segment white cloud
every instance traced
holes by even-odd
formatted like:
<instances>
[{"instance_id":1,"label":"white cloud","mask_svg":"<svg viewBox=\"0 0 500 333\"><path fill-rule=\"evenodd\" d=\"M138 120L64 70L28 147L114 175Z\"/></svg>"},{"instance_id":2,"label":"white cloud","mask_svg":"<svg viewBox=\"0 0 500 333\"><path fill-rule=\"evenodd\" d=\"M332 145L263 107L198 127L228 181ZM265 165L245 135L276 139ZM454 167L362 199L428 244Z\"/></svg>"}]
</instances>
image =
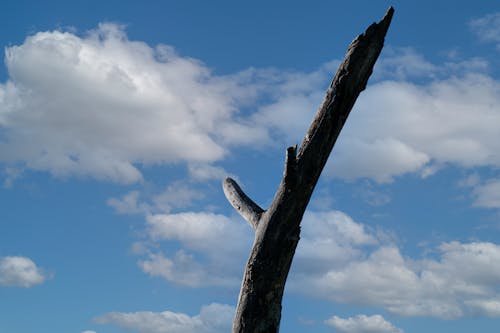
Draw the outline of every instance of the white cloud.
<instances>
[{"instance_id":1,"label":"white cloud","mask_svg":"<svg viewBox=\"0 0 500 333\"><path fill-rule=\"evenodd\" d=\"M121 27L110 24L103 24L83 38L68 32L41 32L27 38L22 45L7 48L5 61L10 77L9 81L0 86L0 127L5 130L5 137L0 144L1 160L8 163L23 162L30 168L48 171L57 176L84 175L126 183L142 180L138 165L184 161L195 162L207 162L219 160L228 150L217 141L216 136L224 136L219 127L231 128L234 124L244 131L247 126L230 119L236 111L234 97L244 99L245 91L238 88L238 77L215 77L206 66L198 61L177 55L170 46L160 45L154 49L141 42L129 41Z\"/></svg>"},{"instance_id":2,"label":"white cloud","mask_svg":"<svg viewBox=\"0 0 500 333\"><path fill-rule=\"evenodd\" d=\"M408 47L404 48L384 47L384 56L377 61L376 69L373 75L373 79L381 78L386 79L391 78L399 80L406 80L414 78L433 78L437 76L440 71L439 67L431 63L413 49Z\"/></svg>"},{"instance_id":3,"label":"white cloud","mask_svg":"<svg viewBox=\"0 0 500 333\"><path fill-rule=\"evenodd\" d=\"M189 174L191 178L199 181L216 180L220 181L227 177L237 178L236 176L232 175L224 169L224 168L207 164L190 164L188 167Z\"/></svg>"},{"instance_id":4,"label":"white cloud","mask_svg":"<svg viewBox=\"0 0 500 333\"><path fill-rule=\"evenodd\" d=\"M403 333L403 331L384 319L381 315L374 315L370 316L362 315L358 315L356 316L345 319L335 316L325 321L326 324L335 328L337 332L344 333Z\"/></svg>"},{"instance_id":5,"label":"white cloud","mask_svg":"<svg viewBox=\"0 0 500 333\"><path fill-rule=\"evenodd\" d=\"M477 34L480 39L484 41L497 43L497 47L500 51L500 12L489 14L484 16L470 21L469 24L473 31Z\"/></svg>"},{"instance_id":6,"label":"white cloud","mask_svg":"<svg viewBox=\"0 0 500 333\"><path fill-rule=\"evenodd\" d=\"M139 191L130 191L124 195L120 198L111 198L107 200L107 204L114 209L117 213L122 214L129 214L146 213L150 211L150 206L146 203L139 201L140 193Z\"/></svg>"},{"instance_id":7,"label":"white cloud","mask_svg":"<svg viewBox=\"0 0 500 333\"><path fill-rule=\"evenodd\" d=\"M369 233L364 226L355 222L347 215L339 211L315 212L307 211L301 224L302 228L301 237L294 260L295 273L308 275L319 273L323 273L335 267L340 267L357 258L362 254L361 247L378 244L377 239ZM299 283L296 287L300 289L304 286ZM289 284L295 285L293 281Z\"/></svg>"},{"instance_id":8,"label":"white cloud","mask_svg":"<svg viewBox=\"0 0 500 333\"><path fill-rule=\"evenodd\" d=\"M198 213L185 212L176 214L164 214L152 215L147 217L148 231L151 238L155 240L177 240L183 243L187 248L202 251L209 253L214 253L229 251L237 251L242 244L252 236L252 232L249 226L239 220L232 220L223 215L217 214L200 212ZM229 240L226 235L232 235Z\"/></svg>"},{"instance_id":9,"label":"white cloud","mask_svg":"<svg viewBox=\"0 0 500 333\"><path fill-rule=\"evenodd\" d=\"M229 288L235 288L240 286L244 263L244 261L240 259L239 267L233 263L236 260L228 260L226 255L218 258L210 258L207 263L197 257L200 255L190 254L183 250L179 250L171 257L167 257L162 253L149 253L147 259L141 260L138 264L142 271L152 276L159 277L176 284L191 287L196 287L217 286ZM239 270L239 274L234 272Z\"/></svg>"},{"instance_id":10,"label":"white cloud","mask_svg":"<svg viewBox=\"0 0 500 333\"><path fill-rule=\"evenodd\" d=\"M465 301L466 305L473 311L475 311L479 314L483 314L492 317L500 317L500 297L495 299L484 299Z\"/></svg>"},{"instance_id":11,"label":"white cloud","mask_svg":"<svg viewBox=\"0 0 500 333\"><path fill-rule=\"evenodd\" d=\"M147 220L148 228L147 232L151 240L156 243L165 242L180 243L180 248L170 257L162 252L148 252L146 258L139 260L139 267L145 272L153 276L158 276L175 283L195 287L216 285L235 288L240 285L246 259L251 248L253 234L249 226L238 219L234 221L223 215L208 213L186 213L148 215Z\"/></svg>"},{"instance_id":12,"label":"white cloud","mask_svg":"<svg viewBox=\"0 0 500 333\"><path fill-rule=\"evenodd\" d=\"M11 286L28 288L44 282L46 278L40 268L30 259L26 257L16 256L7 256L5 257L0 257L0 286Z\"/></svg>"},{"instance_id":13,"label":"white cloud","mask_svg":"<svg viewBox=\"0 0 500 333\"><path fill-rule=\"evenodd\" d=\"M4 188L10 188L14 184L15 180L19 178L22 174L22 170L17 168L10 167L6 167L4 170L5 177L4 184L3 183Z\"/></svg>"},{"instance_id":14,"label":"white cloud","mask_svg":"<svg viewBox=\"0 0 500 333\"><path fill-rule=\"evenodd\" d=\"M157 195L154 196L152 200L157 210L161 212L169 212L174 209L183 208L189 207L194 201L203 197L203 194L199 191L181 182L175 182L166 187L166 189Z\"/></svg>"},{"instance_id":15,"label":"white cloud","mask_svg":"<svg viewBox=\"0 0 500 333\"><path fill-rule=\"evenodd\" d=\"M394 49L381 59L375 70L374 81L360 96L334 149L326 170L327 174L346 179L365 177L381 182L389 182L398 176L409 173L417 173L425 177L434 173L443 166L450 164L466 168L481 166L500 167L500 138L496 126L500 121L500 82L487 75L488 62L476 58L436 65L429 62L412 49ZM264 105L252 116L258 127L265 127L274 141L287 145L299 142L322 98L332 69L326 65L311 73L283 73L281 77L290 81L279 82L270 90L275 92L275 99ZM296 85L289 89L290 82L305 82L305 85Z\"/></svg>"},{"instance_id":16,"label":"white cloud","mask_svg":"<svg viewBox=\"0 0 500 333\"><path fill-rule=\"evenodd\" d=\"M471 196L473 200L473 206L477 207L488 208L500 208L500 179L496 178L486 179L487 180L481 179L480 175L476 172L474 172L457 182L457 187L467 188L471 190Z\"/></svg>"},{"instance_id":17,"label":"white cloud","mask_svg":"<svg viewBox=\"0 0 500 333\"><path fill-rule=\"evenodd\" d=\"M487 61L481 58L474 57L464 60L459 60L455 51L449 54L449 61L442 64L434 64L427 60L413 48L407 47L393 47L389 46L384 48L384 55L378 60L373 74L372 79L376 81L383 80L394 80L402 82L407 81L423 81L445 79L456 74L471 73L483 73L487 72L489 65Z\"/></svg>"},{"instance_id":18,"label":"white cloud","mask_svg":"<svg viewBox=\"0 0 500 333\"><path fill-rule=\"evenodd\" d=\"M138 312L126 313L114 312L106 314L95 319L96 322L102 324L112 324L142 333L221 333L230 331L234 312L234 307L228 305L214 303L202 307L199 315L192 316L182 313L177 313L169 311L159 312Z\"/></svg>"},{"instance_id":19,"label":"white cloud","mask_svg":"<svg viewBox=\"0 0 500 333\"><path fill-rule=\"evenodd\" d=\"M449 319L472 315L500 316L496 307L500 301L500 272L493 263L500 261L500 245L484 242L467 243L453 242L441 244L434 258L411 258L404 256L399 248L381 231L356 222L346 214L338 211L308 212L303 216L301 236L287 284L290 292L299 293L343 303L376 306L399 315L410 316L429 316ZM153 245L148 246L140 252L139 266L145 273L162 278L173 283L193 287L219 286L229 288L239 288L245 263L249 253L253 234L249 226L242 220L235 221L223 215L200 212L183 212L185 213L149 215L147 219L147 232ZM162 250L162 243L167 245L166 250Z\"/></svg>"},{"instance_id":20,"label":"white cloud","mask_svg":"<svg viewBox=\"0 0 500 333\"><path fill-rule=\"evenodd\" d=\"M274 142L279 142L286 146L289 146L295 143L299 145L316 111L322 100L332 74L335 72L339 63L338 61L332 61L324 64L314 71L309 73L299 72L283 72L273 74L276 81L266 85L266 91L272 95L270 100L267 104L261 105L258 111L252 115L252 121L260 128L265 128Z\"/></svg>"},{"instance_id":21,"label":"white cloud","mask_svg":"<svg viewBox=\"0 0 500 333\"><path fill-rule=\"evenodd\" d=\"M500 246L490 243L466 243L452 242L442 244L439 249L440 255L438 260L426 259L417 260L404 257L396 247L386 245L378 248L366 257L362 256L341 267L337 267L322 274L303 276L299 282L310 287L311 292L317 296L344 303L380 306L395 314L410 316L429 316L450 319L471 315L499 316L500 312L495 310L500 296L498 288L500 281L500 271L491 264L500 259Z\"/></svg>"},{"instance_id":22,"label":"white cloud","mask_svg":"<svg viewBox=\"0 0 500 333\"><path fill-rule=\"evenodd\" d=\"M144 43L128 40L123 30L116 25L104 24L83 38L67 32L41 32L27 38L23 44L6 49L6 64L11 79L0 87L0 126L5 134L0 143L0 162L17 167L45 170L59 176L81 175L127 183L142 181L141 166L151 164L186 162L193 180L223 179L225 170L211 163L222 160L235 145L246 145L258 149L289 145L300 142L339 61L328 62L311 72L280 71L273 69L251 69L225 76L215 76L202 62L176 54L170 46L162 45L152 48ZM326 170L327 174L347 179L365 177L388 183L401 174L414 173L428 176L444 165L452 164L467 168L478 166L500 166L500 139L496 126L500 121L500 83L486 74L487 63L479 58L433 65L412 49L393 49L381 59L374 75L375 82L362 93L336 146Z\"/></svg>"},{"instance_id":23,"label":"white cloud","mask_svg":"<svg viewBox=\"0 0 500 333\"><path fill-rule=\"evenodd\" d=\"M117 213L122 214L136 214L140 213L145 214L151 214L157 212L169 212L175 209L190 207L194 201L203 197L203 194L199 191L182 182L173 182L161 192L156 194L150 195L150 198L140 198L146 196L135 190L128 192L120 198L108 198L107 203L110 207L114 208Z\"/></svg>"},{"instance_id":24,"label":"white cloud","mask_svg":"<svg viewBox=\"0 0 500 333\"><path fill-rule=\"evenodd\" d=\"M472 192L474 199L473 205L478 207L495 208L500 208L500 179L493 179L481 184L475 184Z\"/></svg>"},{"instance_id":25,"label":"white cloud","mask_svg":"<svg viewBox=\"0 0 500 333\"><path fill-rule=\"evenodd\" d=\"M346 138L342 140L343 144L336 149L334 154L327 166L327 170L337 177L348 179L354 179L360 177L364 177L371 178L381 183L392 181L394 176L400 175L410 172L415 172L421 169L430 161L430 157L424 153L416 150L404 142L391 138L387 138L375 139L373 142L354 139Z\"/></svg>"},{"instance_id":26,"label":"white cloud","mask_svg":"<svg viewBox=\"0 0 500 333\"><path fill-rule=\"evenodd\" d=\"M186 212L175 214L161 214L147 216L147 231L151 240L157 243L167 242L171 244L180 243L179 249L170 256L162 252L146 251L147 256L139 261L140 268L149 275L161 277L173 283L194 287L215 285L230 287L238 287L241 283L241 278L253 239L253 232L246 222L240 219L233 220L223 215L203 212ZM362 254L362 247L378 245L378 240L366 230L364 226L355 222L347 215L338 211L328 212L305 212L300 245L294 261L298 274L323 273L334 266L343 265Z\"/></svg>"},{"instance_id":27,"label":"white cloud","mask_svg":"<svg viewBox=\"0 0 500 333\"><path fill-rule=\"evenodd\" d=\"M180 285L183 285L191 287L198 287L206 285L227 285L228 281L221 277L217 279L215 276L211 276L202 265L195 260L193 256L185 253L184 251L180 250L171 258L166 258L162 253L158 254L150 254L148 259L139 262L139 267L146 273L152 276L157 276Z\"/></svg>"},{"instance_id":28,"label":"white cloud","mask_svg":"<svg viewBox=\"0 0 500 333\"><path fill-rule=\"evenodd\" d=\"M367 176L380 182L392 181L393 177L407 173L416 172L428 175L428 171L432 169L436 170L436 165L452 164L467 168L482 166L498 167L500 163L499 133L495 124L500 123L500 83L483 74L466 73L460 76L434 80L425 85L396 81L384 81L371 85L360 97L332 154L327 170L335 176L350 179Z\"/></svg>"},{"instance_id":29,"label":"white cloud","mask_svg":"<svg viewBox=\"0 0 500 333\"><path fill-rule=\"evenodd\" d=\"M172 47L161 45L153 48L142 42L130 41L121 27L111 24L102 24L83 38L67 31L40 32L27 38L22 45L7 48L5 62L10 76L8 81L0 86L0 126L6 133L0 144L1 162L49 172L57 176L87 176L119 182L130 183L142 180L141 166L151 164L188 162L190 175L199 180L222 178L224 170L209 163L222 159L233 145L249 145L256 148L273 146L275 137L285 137L298 141L307 127L316 106L322 99L324 84L335 69L336 62L327 63L311 73L278 71L273 69L250 69L230 75L216 77L202 62L176 54ZM260 109L251 116L242 111ZM280 121L289 111L287 122ZM287 111L285 103L294 107Z\"/></svg>"}]
</instances>

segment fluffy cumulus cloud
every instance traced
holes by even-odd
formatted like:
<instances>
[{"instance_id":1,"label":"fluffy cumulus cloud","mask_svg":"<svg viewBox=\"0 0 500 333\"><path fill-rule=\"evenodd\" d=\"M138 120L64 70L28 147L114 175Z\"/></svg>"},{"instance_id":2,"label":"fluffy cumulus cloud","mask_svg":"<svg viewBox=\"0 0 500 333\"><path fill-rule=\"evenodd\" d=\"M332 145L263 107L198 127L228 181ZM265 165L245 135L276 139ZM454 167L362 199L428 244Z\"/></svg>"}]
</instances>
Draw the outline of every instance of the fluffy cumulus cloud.
<instances>
[{"instance_id":1,"label":"fluffy cumulus cloud","mask_svg":"<svg viewBox=\"0 0 500 333\"><path fill-rule=\"evenodd\" d=\"M180 244L179 248L172 253L147 251L147 256L139 261L140 268L145 272L153 276L158 276L175 283L195 287L214 285L237 288L241 283L241 278L246 258L250 250L253 236L250 227L238 219L233 220L223 215L203 212L196 213L192 212L185 213L148 215L147 220L147 226L149 239L156 243L170 242Z\"/></svg>"},{"instance_id":2,"label":"fluffy cumulus cloud","mask_svg":"<svg viewBox=\"0 0 500 333\"><path fill-rule=\"evenodd\" d=\"M438 78L427 84L416 84L403 81L381 81L370 86L360 98L354 110L333 154L329 169L335 176L345 178L369 177L380 182L389 182L396 176L411 172L417 172L426 177L441 166L449 164L467 168L482 166L498 167L500 163L498 140L498 132L494 124L500 122L500 83L484 74L478 73L465 73L459 77Z\"/></svg>"},{"instance_id":3,"label":"fluffy cumulus cloud","mask_svg":"<svg viewBox=\"0 0 500 333\"><path fill-rule=\"evenodd\" d=\"M500 271L491 264L500 261L500 245L486 242L463 243L459 242L442 243L430 257L410 258L404 255L387 234L380 230L367 227L339 211L306 212L302 224L302 233L288 282L288 290L341 303L376 306L399 315L410 316L430 316L449 319L473 315L500 316ZM249 226L239 219L232 219L220 214L184 212L185 213L148 215L147 222L148 243L139 252L139 266L145 273L165 279L173 283L191 287L217 286L237 289L241 282L241 277L252 242L253 233Z\"/></svg>"},{"instance_id":4,"label":"fluffy cumulus cloud","mask_svg":"<svg viewBox=\"0 0 500 333\"><path fill-rule=\"evenodd\" d=\"M243 144L258 147L273 146L276 139L299 140L323 94L323 89L336 63L331 62L310 73L280 71L272 69L250 69L225 76L216 76L200 61L178 55L171 46L159 45L153 48L142 42L130 41L121 27L113 24L101 24L98 28L81 37L69 32L40 32L27 38L22 45L7 47L5 61L10 79L0 86L0 127L2 135L0 142L1 162L20 167L47 171L57 176L86 176L126 183L142 180L141 166L149 164L188 162L191 177L201 180L221 178L224 170L209 163L222 159L233 145ZM240 113L246 109L259 110L252 115ZM285 113L290 121L281 122Z\"/></svg>"},{"instance_id":5,"label":"fluffy cumulus cloud","mask_svg":"<svg viewBox=\"0 0 500 333\"><path fill-rule=\"evenodd\" d=\"M227 150L215 136L234 137L245 131L248 140L259 134L230 118L236 112L235 99L244 101L246 92L238 88L238 74L229 78L215 77L205 65L196 60L179 56L170 46L160 45L153 48L141 42L129 41L120 26L103 24L83 38L68 32L41 32L27 38L22 45L7 48L5 60L10 79L0 86L0 127L2 134L0 145L1 161L12 163L20 162L30 168L48 171L58 176L85 175L122 182L135 182L142 178L138 165L184 161L201 163L214 161L223 157ZM239 132L228 134L229 129L239 127Z\"/></svg>"},{"instance_id":6,"label":"fluffy cumulus cloud","mask_svg":"<svg viewBox=\"0 0 500 333\"><path fill-rule=\"evenodd\" d=\"M495 124L500 123L500 82L488 75L488 63L482 59L474 58L461 61L449 61L442 64L433 64L410 48L388 50L379 61L370 85L360 96L336 146L326 170L328 174L345 179L370 178L382 183L392 181L395 177L409 173L417 173L425 177L450 164L465 168L481 166L492 167L500 166L499 146L500 138ZM336 62L328 63L311 73L282 74L281 79L271 91L277 91L275 99L265 105L261 105L251 118L258 127L265 127L273 141L289 145L300 141L322 97L330 75L335 69Z\"/></svg>"},{"instance_id":7,"label":"fluffy cumulus cloud","mask_svg":"<svg viewBox=\"0 0 500 333\"><path fill-rule=\"evenodd\" d=\"M40 268L30 259L26 257L16 256L7 256L5 257L0 257L0 286L9 286L29 288L35 285L43 283L45 281L46 277Z\"/></svg>"},{"instance_id":8,"label":"fluffy cumulus cloud","mask_svg":"<svg viewBox=\"0 0 500 333\"><path fill-rule=\"evenodd\" d=\"M374 315L370 316L362 315L359 315L345 319L335 316L325 321L326 324L332 327L334 327L337 332L342 333L403 333L403 331L384 319L381 315Z\"/></svg>"},{"instance_id":9,"label":"fluffy cumulus cloud","mask_svg":"<svg viewBox=\"0 0 500 333\"><path fill-rule=\"evenodd\" d=\"M301 276L303 275L310 276L310 274L323 274L330 269L337 267L341 267L350 261L357 258L361 255L363 248L377 244L378 240L366 229L364 225L354 222L351 217L339 211L313 212L307 211L303 219L302 226L301 239L294 260L294 272ZM293 287L295 284L292 277L291 284ZM301 288L300 283L297 288Z\"/></svg>"},{"instance_id":10,"label":"fluffy cumulus cloud","mask_svg":"<svg viewBox=\"0 0 500 333\"><path fill-rule=\"evenodd\" d=\"M326 297L337 302L381 306L393 313L408 316L429 316L450 319L471 315L499 316L500 282L500 273L490 264L500 259L500 246L487 242L469 243L452 242L442 244L439 249L439 259L412 259L404 257L397 247L385 245L337 269L332 269L325 273L303 277L301 283L308 283L312 286L311 290L320 297Z\"/></svg>"},{"instance_id":11,"label":"fluffy cumulus cloud","mask_svg":"<svg viewBox=\"0 0 500 333\"><path fill-rule=\"evenodd\" d=\"M229 332L234 314L234 308L228 305L213 303L203 307L198 315L192 316L182 313L177 313L168 311L160 312L142 312L124 313L114 312L106 314L95 319L96 322L102 324L112 324L142 333L218 333Z\"/></svg>"},{"instance_id":12,"label":"fluffy cumulus cloud","mask_svg":"<svg viewBox=\"0 0 500 333\"><path fill-rule=\"evenodd\" d=\"M203 212L186 212L174 214L157 214L147 216L147 231L149 239L155 244L179 244L178 249L170 253L152 250L141 251L146 255L139 262L139 266L145 273L163 278L171 282L192 287L213 286L220 286L236 288L240 286L242 273L252 244L253 232L247 223L238 218L229 218L223 215ZM300 245L294 261L298 275L323 274L334 267L340 267L351 260L359 257L365 248L376 245L379 241L362 225L355 222L347 215L338 211L305 213ZM292 279L291 286L296 285Z\"/></svg>"},{"instance_id":13,"label":"fluffy cumulus cloud","mask_svg":"<svg viewBox=\"0 0 500 333\"><path fill-rule=\"evenodd\" d=\"M284 71L273 69L250 69L224 76L216 76L201 61L178 55L171 47L164 45L152 47L142 42L130 41L120 26L102 23L98 28L84 36L59 31L41 32L29 37L20 45L7 48L5 61L10 79L0 86L0 162L6 163L10 170L35 169L47 171L58 176L80 175L128 183L142 180L142 165L186 162L191 178L201 180L220 179L226 171L212 162L222 161L234 145L248 145L256 149L290 145L300 142L339 61L331 61L310 72ZM387 183L400 175L416 172L428 176L447 163L465 167L500 165L497 124L500 120L500 83L487 74L488 63L480 59L433 64L411 49L388 49L381 58L371 84L361 96L334 151L326 172L337 177L351 179L366 177ZM493 27L497 19L493 16L473 25L477 27ZM11 172L5 184L10 185L16 176ZM483 34L494 39L494 27Z\"/></svg>"},{"instance_id":14,"label":"fluffy cumulus cloud","mask_svg":"<svg viewBox=\"0 0 500 333\"><path fill-rule=\"evenodd\" d=\"M449 163L464 167L481 166L499 166L500 158L497 152L498 132L493 124L500 119L500 83L488 75L488 63L482 59L474 58L463 61L447 62L439 65L431 63L410 48L389 48L378 62L372 82L361 95L333 152L332 162L328 168L335 176L350 179L366 177L382 182L389 182L396 176L411 172L417 172L427 175L441 165ZM299 73L284 75L290 81L282 82L274 88L278 93L276 99L267 105L262 105L252 117L257 124L268 128L273 139L288 144L297 142L305 131L322 97L331 72L335 70L337 63L331 62L310 73Z\"/></svg>"}]
</instances>

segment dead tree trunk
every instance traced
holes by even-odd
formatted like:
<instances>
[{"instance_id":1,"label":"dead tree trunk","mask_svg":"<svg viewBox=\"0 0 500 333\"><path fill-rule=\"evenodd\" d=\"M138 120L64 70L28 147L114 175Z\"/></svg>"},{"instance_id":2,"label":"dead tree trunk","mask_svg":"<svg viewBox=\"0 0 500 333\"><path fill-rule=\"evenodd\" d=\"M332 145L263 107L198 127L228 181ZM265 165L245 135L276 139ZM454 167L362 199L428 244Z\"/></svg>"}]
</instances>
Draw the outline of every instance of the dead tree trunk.
<instances>
[{"instance_id":1,"label":"dead tree trunk","mask_svg":"<svg viewBox=\"0 0 500 333\"><path fill-rule=\"evenodd\" d=\"M231 204L252 226L255 232L255 238L252 251L246 267L233 326L233 333L277 333L279 328L282 298L286 280L300 235L300 223L315 186L339 134L360 92L364 90L375 63L381 51L388 28L394 11L392 6L379 23L374 23L351 43L346 55L326 93L323 103L317 112L298 150L296 145L287 149L286 158L283 177L270 207L266 210L262 209L245 194L234 180L228 178L223 181L224 193Z\"/></svg>"}]
</instances>

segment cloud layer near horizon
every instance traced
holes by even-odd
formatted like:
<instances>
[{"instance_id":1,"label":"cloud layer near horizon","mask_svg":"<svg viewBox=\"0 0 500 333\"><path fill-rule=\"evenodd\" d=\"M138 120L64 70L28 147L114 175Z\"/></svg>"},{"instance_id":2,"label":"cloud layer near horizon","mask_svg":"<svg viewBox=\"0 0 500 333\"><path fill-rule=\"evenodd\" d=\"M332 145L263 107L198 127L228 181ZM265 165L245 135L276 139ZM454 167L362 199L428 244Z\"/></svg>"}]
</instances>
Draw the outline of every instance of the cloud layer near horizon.
<instances>
[{"instance_id":1,"label":"cloud layer near horizon","mask_svg":"<svg viewBox=\"0 0 500 333\"><path fill-rule=\"evenodd\" d=\"M124 328L142 333L162 333L166 332L173 333L216 333L229 332L234 314L234 308L228 305L213 303L201 308L200 314L192 316L182 313L177 313L169 311L159 312L145 312L147 311L127 313L113 312L95 318L95 322L102 324L113 324Z\"/></svg>"},{"instance_id":2,"label":"cloud layer near horizon","mask_svg":"<svg viewBox=\"0 0 500 333\"><path fill-rule=\"evenodd\" d=\"M357 316L348 318L346 319L335 316L325 321L326 324L330 326L335 328L336 332L343 333L403 333L403 331L384 319L381 315L374 315L370 316L362 315L357 315Z\"/></svg>"}]
</instances>

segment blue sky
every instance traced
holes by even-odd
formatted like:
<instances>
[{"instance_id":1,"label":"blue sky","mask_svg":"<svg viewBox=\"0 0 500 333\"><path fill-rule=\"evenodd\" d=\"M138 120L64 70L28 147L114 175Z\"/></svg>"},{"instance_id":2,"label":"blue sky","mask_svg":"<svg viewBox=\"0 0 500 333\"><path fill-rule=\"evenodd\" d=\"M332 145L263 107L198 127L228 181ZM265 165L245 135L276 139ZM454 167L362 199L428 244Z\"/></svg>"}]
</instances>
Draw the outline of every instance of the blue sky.
<instances>
[{"instance_id":1,"label":"blue sky","mask_svg":"<svg viewBox=\"0 0 500 333\"><path fill-rule=\"evenodd\" d=\"M4 48L4 64L0 69L0 332L106 333L135 332L216 333L229 331L241 279L253 237L252 228L235 213L222 195L221 180L228 175L237 179L252 199L267 208L280 181L286 147L300 142L349 43L371 23L380 19L391 4L396 11L385 45L367 89L360 96L323 173L302 223L302 234L284 296L281 332L395 333L497 331L500 314L500 153L500 6L494 1L472 2L440 1L307 1L255 1L245 4L230 1L60 2L9 1L0 14L0 43Z\"/></svg>"}]
</instances>

